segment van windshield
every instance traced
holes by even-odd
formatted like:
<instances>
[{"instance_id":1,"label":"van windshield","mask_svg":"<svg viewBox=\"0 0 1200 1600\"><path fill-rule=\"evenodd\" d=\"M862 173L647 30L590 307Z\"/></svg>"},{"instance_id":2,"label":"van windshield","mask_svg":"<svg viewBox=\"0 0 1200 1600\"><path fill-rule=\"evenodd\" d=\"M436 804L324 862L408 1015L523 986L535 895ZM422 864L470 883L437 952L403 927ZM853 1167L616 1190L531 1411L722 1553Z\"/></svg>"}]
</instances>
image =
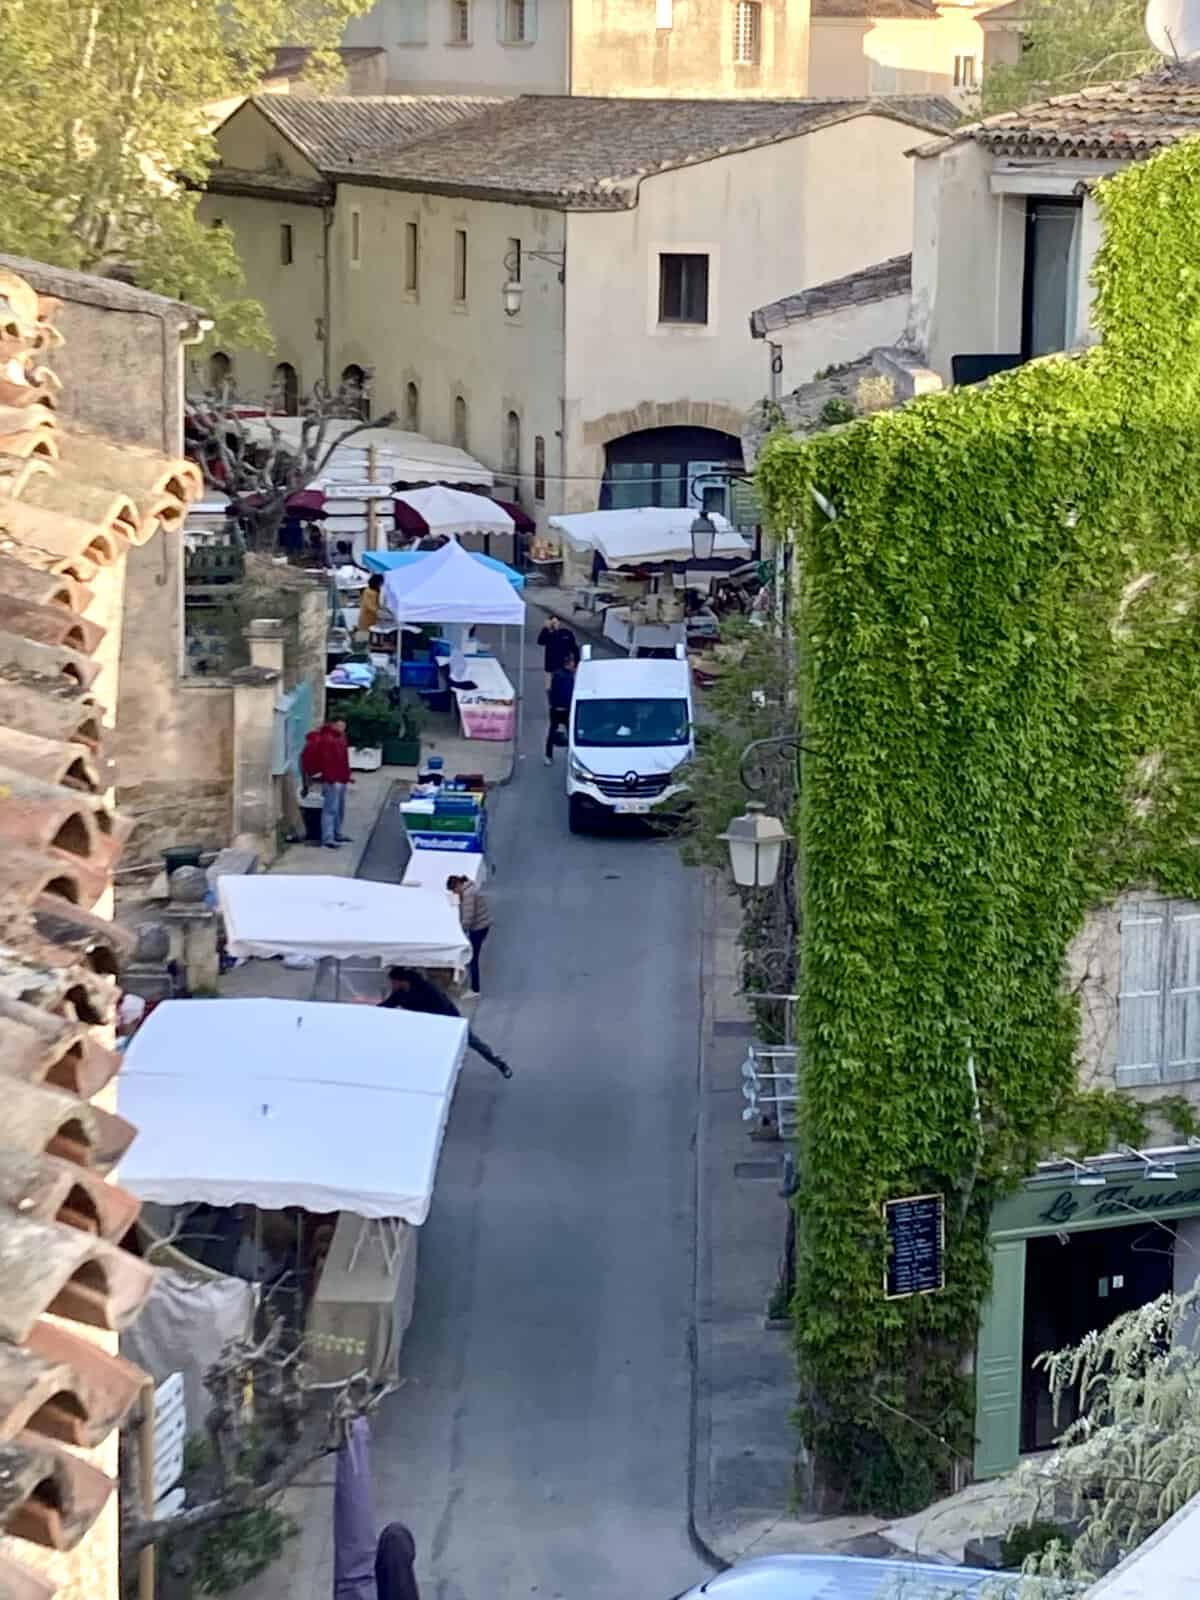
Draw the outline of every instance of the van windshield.
<instances>
[{"instance_id":1,"label":"van windshield","mask_svg":"<svg viewBox=\"0 0 1200 1600\"><path fill-rule=\"evenodd\" d=\"M611 699L575 700L575 744L579 747L616 747L641 748L687 744L689 736L688 704L685 699Z\"/></svg>"}]
</instances>

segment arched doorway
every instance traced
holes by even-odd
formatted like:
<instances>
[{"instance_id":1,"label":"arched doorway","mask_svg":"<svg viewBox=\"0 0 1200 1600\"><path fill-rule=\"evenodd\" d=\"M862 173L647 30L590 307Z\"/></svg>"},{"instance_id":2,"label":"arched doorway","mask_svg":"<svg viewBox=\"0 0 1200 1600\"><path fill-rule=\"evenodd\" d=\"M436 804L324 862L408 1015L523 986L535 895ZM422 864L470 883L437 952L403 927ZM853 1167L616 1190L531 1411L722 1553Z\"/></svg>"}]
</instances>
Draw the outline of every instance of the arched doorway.
<instances>
[{"instance_id":1,"label":"arched doorway","mask_svg":"<svg viewBox=\"0 0 1200 1600\"><path fill-rule=\"evenodd\" d=\"M459 449L467 450L469 435L467 402L463 396L459 395L454 398L453 413L453 442Z\"/></svg>"},{"instance_id":2,"label":"arched doorway","mask_svg":"<svg viewBox=\"0 0 1200 1600\"><path fill-rule=\"evenodd\" d=\"M369 396L370 374L358 364L349 364L343 370L341 377L341 392L342 398L349 413L365 421L370 419L370 401Z\"/></svg>"},{"instance_id":3,"label":"arched doorway","mask_svg":"<svg viewBox=\"0 0 1200 1600\"><path fill-rule=\"evenodd\" d=\"M742 466L741 442L734 436L709 427L675 426L638 431L613 440L605 446L605 467L599 500L599 509L629 509L642 506L685 507L723 512L727 510L728 480L713 471L720 466Z\"/></svg>"},{"instance_id":4,"label":"arched doorway","mask_svg":"<svg viewBox=\"0 0 1200 1600\"><path fill-rule=\"evenodd\" d=\"M289 416L297 416L299 409L299 381L296 369L290 363L282 362L274 369L273 400L275 408L283 414Z\"/></svg>"},{"instance_id":5,"label":"arched doorway","mask_svg":"<svg viewBox=\"0 0 1200 1600\"><path fill-rule=\"evenodd\" d=\"M406 386L405 399L405 425L407 430L414 433L420 431L420 397L418 385L415 381L409 381Z\"/></svg>"},{"instance_id":6,"label":"arched doorway","mask_svg":"<svg viewBox=\"0 0 1200 1600\"><path fill-rule=\"evenodd\" d=\"M210 391L219 395L232 387L234 379L232 359L222 351L214 351L210 357L208 363L208 383Z\"/></svg>"}]
</instances>

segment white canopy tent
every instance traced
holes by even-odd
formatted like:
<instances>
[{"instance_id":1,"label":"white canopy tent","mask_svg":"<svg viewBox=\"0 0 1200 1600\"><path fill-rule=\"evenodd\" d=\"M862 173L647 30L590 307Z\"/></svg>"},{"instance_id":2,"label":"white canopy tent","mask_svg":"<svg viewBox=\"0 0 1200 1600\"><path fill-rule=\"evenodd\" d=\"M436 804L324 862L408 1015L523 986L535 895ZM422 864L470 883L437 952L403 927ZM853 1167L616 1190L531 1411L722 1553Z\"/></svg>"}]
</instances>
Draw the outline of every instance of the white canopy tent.
<instances>
[{"instance_id":1,"label":"white canopy tent","mask_svg":"<svg viewBox=\"0 0 1200 1600\"><path fill-rule=\"evenodd\" d=\"M458 912L443 891L356 879L278 874L224 874L216 882L229 953L243 957L305 956L338 960L359 957L428 968L462 969L470 959L470 948L461 928Z\"/></svg>"},{"instance_id":2,"label":"white canopy tent","mask_svg":"<svg viewBox=\"0 0 1200 1600\"><path fill-rule=\"evenodd\" d=\"M488 496L439 485L426 488L401 491L394 498L405 503L425 521L431 535L442 534L453 536L469 534L513 533L516 524L510 513Z\"/></svg>"},{"instance_id":3,"label":"white canopy tent","mask_svg":"<svg viewBox=\"0 0 1200 1600\"><path fill-rule=\"evenodd\" d=\"M330 419L325 425L322 453L353 430L361 429L343 443L338 443L321 475L307 487L332 489L347 483L360 484L369 480L368 465L374 462L374 482L389 486L396 482L467 483L489 489L494 483L494 473L459 447L437 443L418 433L383 426L363 429L356 419ZM249 438L266 445L277 435L284 446L297 453L305 426L302 417L247 418L242 424Z\"/></svg>"},{"instance_id":4,"label":"white canopy tent","mask_svg":"<svg viewBox=\"0 0 1200 1600\"><path fill-rule=\"evenodd\" d=\"M461 1019L369 1007L267 999L166 1002L157 1007L129 1044L119 1086L119 1110L139 1127L139 1140L122 1165L122 1182L143 1200L165 1204L253 1205L268 1211L293 1206L320 1213L346 1211L364 1218L402 1220L418 1228L427 1218L454 1086L466 1047L467 1027Z\"/></svg>"},{"instance_id":5,"label":"white canopy tent","mask_svg":"<svg viewBox=\"0 0 1200 1600\"><path fill-rule=\"evenodd\" d=\"M416 562L386 572L382 601L399 623L424 623L515 626L519 629L519 665L516 689L518 739L523 701L526 605L503 572L483 564L452 539L444 547Z\"/></svg>"},{"instance_id":6,"label":"white canopy tent","mask_svg":"<svg viewBox=\"0 0 1200 1600\"><path fill-rule=\"evenodd\" d=\"M697 513L693 508L640 507L626 510L599 511L552 516L547 520L576 550L593 549L599 552L608 567L688 560L692 558L692 525ZM750 557L752 547L721 514L712 514L710 519L717 530L713 553L716 558Z\"/></svg>"}]
</instances>

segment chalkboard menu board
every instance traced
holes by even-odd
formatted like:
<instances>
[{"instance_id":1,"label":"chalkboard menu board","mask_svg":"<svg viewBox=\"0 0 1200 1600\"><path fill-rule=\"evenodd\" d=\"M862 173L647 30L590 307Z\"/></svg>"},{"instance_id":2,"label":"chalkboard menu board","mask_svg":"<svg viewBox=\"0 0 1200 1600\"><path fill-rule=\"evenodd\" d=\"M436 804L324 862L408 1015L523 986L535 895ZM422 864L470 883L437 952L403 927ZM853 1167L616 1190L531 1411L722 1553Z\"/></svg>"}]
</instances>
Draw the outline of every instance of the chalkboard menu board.
<instances>
[{"instance_id":1,"label":"chalkboard menu board","mask_svg":"<svg viewBox=\"0 0 1200 1600\"><path fill-rule=\"evenodd\" d=\"M887 1260L884 1275L884 1298L893 1299L934 1292L944 1287L944 1197L940 1194L926 1194L884 1202L883 1212L887 1235Z\"/></svg>"}]
</instances>

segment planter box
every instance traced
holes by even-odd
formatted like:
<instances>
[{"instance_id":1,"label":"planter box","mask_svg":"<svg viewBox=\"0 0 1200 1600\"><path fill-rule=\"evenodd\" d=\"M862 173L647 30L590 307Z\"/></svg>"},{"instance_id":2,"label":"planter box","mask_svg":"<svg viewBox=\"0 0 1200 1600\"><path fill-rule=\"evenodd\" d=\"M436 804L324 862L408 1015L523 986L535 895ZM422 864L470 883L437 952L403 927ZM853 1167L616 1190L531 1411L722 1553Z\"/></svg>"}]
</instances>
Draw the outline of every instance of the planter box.
<instances>
[{"instance_id":1,"label":"planter box","mask_svg":"<svg viewBox=\"0 0 1200 1600\"><path fill-rule=\"evenodd\" d=\"M382 764L391 766L420 767L420 739L391 738L384 740L382 747Z\"/></svg>"},{"instance_id":2,"label":"planter box","mask_svg":"<svg viewBox=\"0 0 1200 1600\"><path fill-rule=\"evenodd\" d=\"M380 747L355 748L350 749L350 765L352 770L367 772L378 770L383 760L382 751Z\"/></svg>"}]
</instances>

